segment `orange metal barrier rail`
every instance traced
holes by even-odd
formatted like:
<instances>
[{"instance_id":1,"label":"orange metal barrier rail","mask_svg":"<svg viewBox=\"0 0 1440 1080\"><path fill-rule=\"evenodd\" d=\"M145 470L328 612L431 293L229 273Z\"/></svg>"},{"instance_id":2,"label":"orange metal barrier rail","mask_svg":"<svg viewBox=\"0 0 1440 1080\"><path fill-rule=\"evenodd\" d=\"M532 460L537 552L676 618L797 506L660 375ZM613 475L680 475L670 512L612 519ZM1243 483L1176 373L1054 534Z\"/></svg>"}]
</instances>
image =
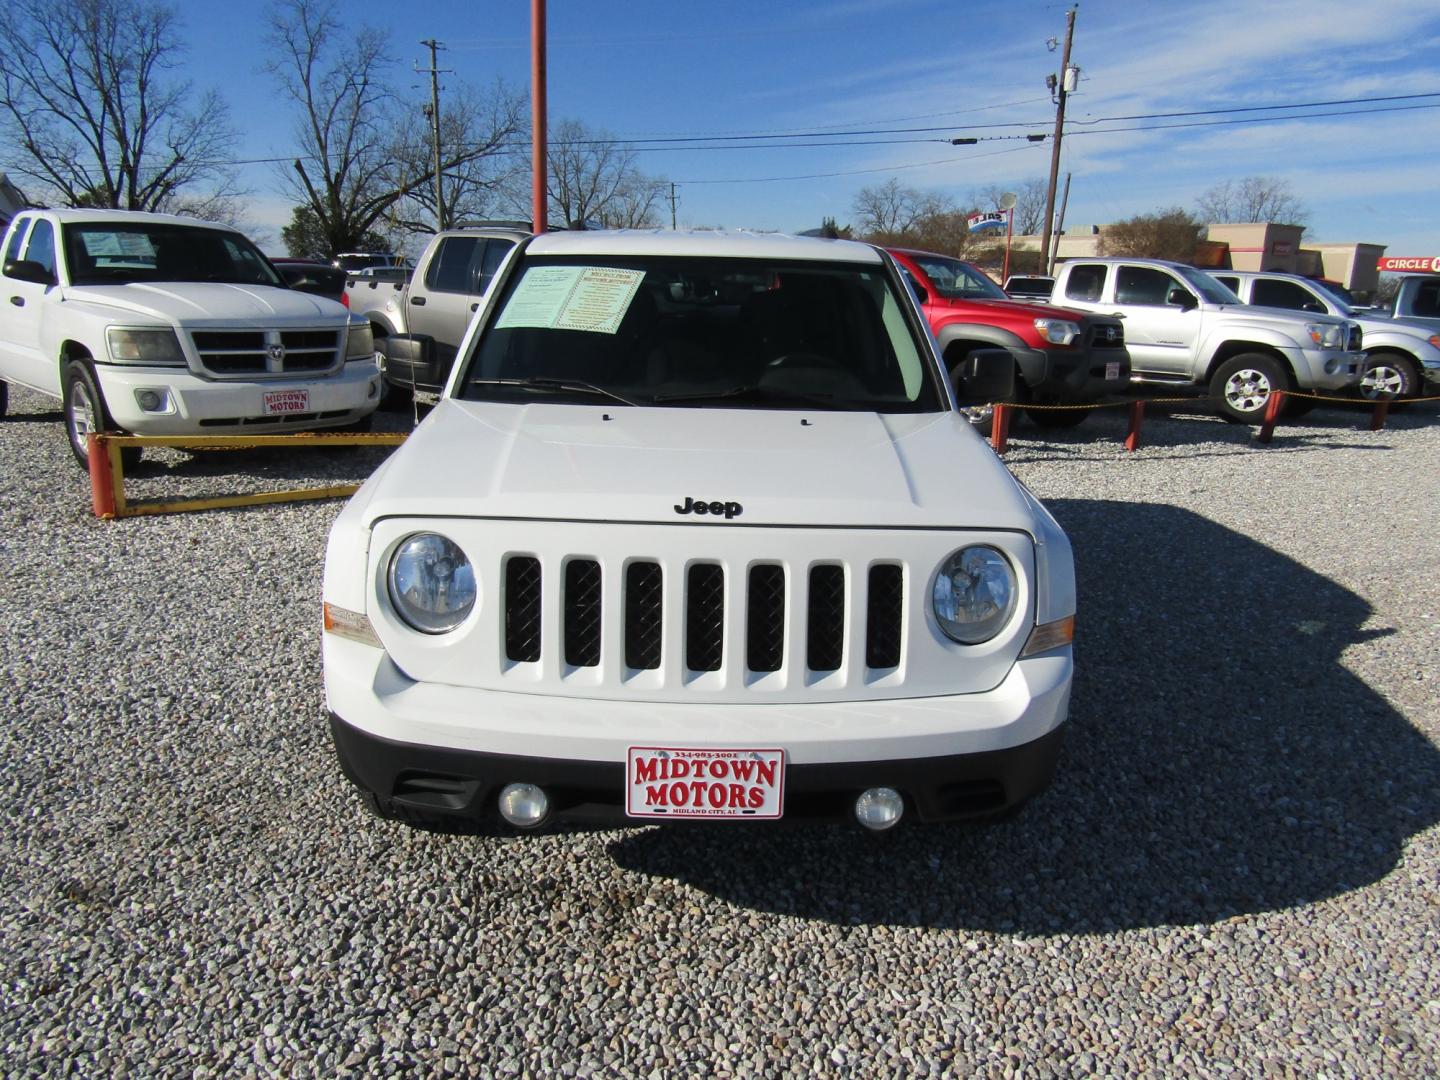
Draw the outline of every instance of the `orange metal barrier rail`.
<instances>
[{"instance_id":1,"label":"orange metal barrier rail","mask_svg":"<svg viewBox=\"0 0 1440 1080\"><path fill-rule=\"evenodd\" d=\"M135 436L91 433L88 438L90 474L94 515L102 519L229 508L275 503L348 497L358 489L356 484L183 499L129 501L125 496L121 449L125 447L160 446L190 450L245 450L262 447L282 447L294 449L342 446L398 446L406 440L407 433L309 434L254 436Z\"/></svg>"},{"instance_id":2,"label":"orange metal barrier rail","mask_svg":"<svg viewBox=\"0 0 1440 1080\"><path fill-rule=\"evenodd\" d=\"M1008 448L1009 430L1012 414L1016 409L1069 410L1091 410L1127 407L1130 413L1128 430L1124 443L1127 450L1134 451L1140 447L1140 433L1146 404L1198 404L1218 399L1204 396L1138 398L1125 401L1071 404L1036 404L994 403L990 442L996 454L1004 454ZM1282 391L1274 391L1267 402L1256 441L1263 445L1271 442L1274 429L1287 396L1312 401L1351 405L1367 405L1364 399ZM1440 400L1437 396L1379 399L1368 403L1373 405L1369 430L1375 431L1383 428L1390 408L1396 405Z\"/></svg>"}]
</instances>

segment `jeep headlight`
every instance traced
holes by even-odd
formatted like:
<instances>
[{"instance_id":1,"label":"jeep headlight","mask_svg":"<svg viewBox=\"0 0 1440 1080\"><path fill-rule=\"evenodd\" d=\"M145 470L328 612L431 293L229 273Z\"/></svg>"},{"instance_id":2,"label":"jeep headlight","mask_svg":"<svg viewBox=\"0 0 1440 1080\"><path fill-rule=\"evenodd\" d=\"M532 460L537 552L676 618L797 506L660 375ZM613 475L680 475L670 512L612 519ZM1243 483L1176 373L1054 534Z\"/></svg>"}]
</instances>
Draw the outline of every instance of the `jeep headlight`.
<instances>
[{"instance_id":1,"label":"jeep headlight","mask_svg":"<svg viewBox=\"0 0 1440 1080\"><path fill-rule=\"evenodd\" d=\"M1052 344L1067 346L1079 336L1081 332L1079 324L1067 320L1043 318L1036 318L1033 323L1036 329L1044 339Z\"/></svg>"},{"instance_id":2,"label":"jeep headlight","mask_svg":"<svg viewBox=\"0 0 1440 1080\"><path fill-rule=\"evenodd\" d=\"M1005 625L1013 613L1017 600L1017 579L1009 560L998 550L988 546L977 545L964 548L950 555L941 565L933 586L932 604L937 621L948 637L962 644L979 644L993 638Z\"/></svg>"},{"instance_id":3,"label":"jeep headlight","mask_svg":"<svg viewBox=\"0 0 1440 1080\"><path fill-rule=\"evenodd\" d=\"M374 349L373 329L368 320L358 319L351 322L348 329L346 353L346 360L367 359L373 359Z\"/></svg>"},{"instance_id":4,"label":"jeep headlight","mask_svg":"<svg viewBox=\"0 0 1440 1080\"><path fill-rule=\"evenodd\" d=\"M1340 324L1314 323L1306 323L1306 329L1313 343L1321 348L1330 349L1343 348L1345 343L1345 327Z\"/></svg>"},{"instance_id":5,"label":"jeep headlight","mask_svg":"<svg viewBox=\"0 0 1440 1080\"><path fill-rule=\"evenodd\" d=\"M138 363L163 366L185 366L185 359L178 338L172 329L112 329L107 332L108 345L112 360L118 363Z\"/></svg>"},{"instance_id":6,"label":"jeep headlight","mask_svg":"<svg viewBox=\"0 0 1440 1080\"><path fill-rule=\"evenodd\" d=\"M415 630L428 634L442 634L453 630L463 622L474 607L478 595L473 567L462 550L447 538L435 533L417 533L406 538L397 548L391 559L387 577L390 601L403 621Z\"/></svg>"}]
</instances>

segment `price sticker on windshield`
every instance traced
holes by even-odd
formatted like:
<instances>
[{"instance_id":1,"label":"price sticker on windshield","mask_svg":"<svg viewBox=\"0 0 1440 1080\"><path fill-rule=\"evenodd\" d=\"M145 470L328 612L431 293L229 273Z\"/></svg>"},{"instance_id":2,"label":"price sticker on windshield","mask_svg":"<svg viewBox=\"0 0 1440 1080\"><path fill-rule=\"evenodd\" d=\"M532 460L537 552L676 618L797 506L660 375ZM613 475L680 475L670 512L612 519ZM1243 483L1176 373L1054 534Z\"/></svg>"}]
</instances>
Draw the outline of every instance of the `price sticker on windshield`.
<instances>
[{"instance_id":1,"label":"price sticker on windshield","mask_svg":"<svg viewBox=\"0 0 1440 1080\"><path fill-rule=\"evenodd\" d=\"M564 266L533 266L528 268L494 325L496 329L527 328L573 330L613 335L617 332L644 278L644 271L620 268Z\"/></svg>"}]
</instances>

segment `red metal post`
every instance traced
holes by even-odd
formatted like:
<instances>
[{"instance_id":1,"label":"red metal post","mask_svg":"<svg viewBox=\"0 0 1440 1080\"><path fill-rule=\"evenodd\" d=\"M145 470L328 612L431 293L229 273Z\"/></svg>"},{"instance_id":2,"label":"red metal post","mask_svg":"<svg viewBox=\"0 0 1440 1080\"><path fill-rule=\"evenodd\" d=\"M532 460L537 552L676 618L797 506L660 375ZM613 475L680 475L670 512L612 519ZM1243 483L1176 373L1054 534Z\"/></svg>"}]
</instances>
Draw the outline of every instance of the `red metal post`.
<instances>
[{"instance_id":1,"label":"red metal post","mask_svg":"<svg viewBox=\"0 0 1440 1080\"><path fill-rule=\"evenodd\" d=\"M1389 399L1381 399L1376 401L1371 420L1370 430L1375 431L1381 430L1385 425L1386 420L1390 403Z\"/></svg>"},{"instance_id":2,"label":"red metal post","mask_svg":"<svg viewBox=\"0 0 1440 1080\"><path fill-rule=\"evenodd\" d=\"M546 47L546 0L531 0L532 65L532 227L536 234L545 233L547 221L547 189L548 169L547 146Z\"/></svg>"},{"instance_id":3,"label":"red metal post","mask_svg":"<svg viewBox=\"0 0 1440 1080\"><path fill-rule=\"evenodd\" d=\"M1275 425L1284 406L1285 392L1276 390L1271 392L1266 404L1257 442L1267 445L1271 442Z\"/></svg>"},{"instance_id":4,"label":"red metal post","mask_svg":"<svg viewBox=\"0 0 1440 1080\"><path fill-rule=\"evenodd\" d=\"M108 448L101 443L97 435L92 432L87 437L87 453L92 492L92 504L94 515L98 518L107 519L116 517L116 513L113 478Z\"/></svg>"},{"instance_id":5,"label":"red metal post","mask_svg":"<svg viewBox=\"0 0 1440 1080\"><path fill-rule=\"evenodd\" d=\"M1124 444L1127 451L1137 451L1140 445L1140 435L1144 414L1144 400L1136 400L1131 403L1129 410L1129 428Z\"/></svg>"},{"instance_id":6,"label":"red metal post","mask_svg":"<svg viewBox=\"0 0 1440 1080\"><path fill-rule=\"evenodd\" d=\"M997 455L1003 455L1007 449L1010 420L1010 407L1002 403L993 405L991 441L992 446Z\"/></svg>"},{"instance_id":7,"label":"red metal post","mask_svg":"<svg viewBox=\"0 0 1440 1080\"><path fill-rule=\"evenodd\" d=\"M1002 272L1002 285L1008 281L1011 251L1011 244L1013 233L1013 206L1007 212L1007 233Z\"/></svg>"}]
</instances>

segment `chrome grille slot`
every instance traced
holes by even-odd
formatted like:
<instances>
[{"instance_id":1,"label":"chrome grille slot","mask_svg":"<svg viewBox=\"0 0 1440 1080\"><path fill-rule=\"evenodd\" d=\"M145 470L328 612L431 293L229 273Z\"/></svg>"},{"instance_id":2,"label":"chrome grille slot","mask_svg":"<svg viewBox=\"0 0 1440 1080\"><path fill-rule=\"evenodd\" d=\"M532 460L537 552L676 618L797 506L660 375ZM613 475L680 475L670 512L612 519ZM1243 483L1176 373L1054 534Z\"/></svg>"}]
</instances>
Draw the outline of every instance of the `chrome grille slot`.
<instances>
[{"instance_id":1,"label":"chrome grille slot","mask_svg":"<svg viewBox=\"0 0 1440 1080\"><path fill-rule=\"evenodd\" d=\"M203 366L209 371L218 374L265 373L267 369L266 341L264 332L228 331L194 331L191 336Z\"/></svg>"},{"instance_id":2,"label":"chrome grille slot","mask_svg":"<svg viewBox=\"0 0 1440 1080\"><path fill-rule=\"evenodd\" d=\"M286 351L281 367L286 372L327 370L335 364L340 343L340 332L333 330L294 330L281 332L280 339Z\"/></svg>"}]
</instances>

